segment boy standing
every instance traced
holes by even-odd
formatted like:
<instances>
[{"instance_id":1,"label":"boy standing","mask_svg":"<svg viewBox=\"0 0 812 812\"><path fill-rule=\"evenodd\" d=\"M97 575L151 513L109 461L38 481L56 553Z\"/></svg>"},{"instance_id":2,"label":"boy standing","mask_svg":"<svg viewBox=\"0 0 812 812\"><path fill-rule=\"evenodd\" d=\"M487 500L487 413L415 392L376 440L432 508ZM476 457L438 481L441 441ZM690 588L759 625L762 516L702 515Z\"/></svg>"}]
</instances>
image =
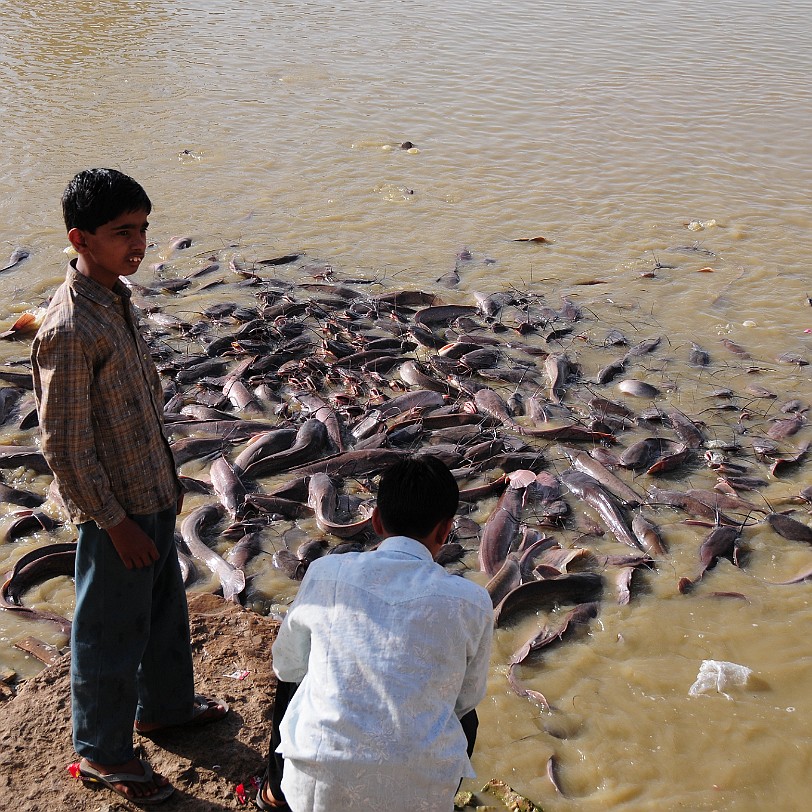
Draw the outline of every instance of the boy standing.
<instances>
[{"instance_id":1,"label":"boy standing","mask_svg":"<svg viewBox=\"0 0 812 812\"><path fill-rule=\"evenodd\" d=\"M146 762L134 757L133 730L147 734L169 726L213 721L227 714L227 705L195 695L186 598L174 545L175 518L182 505L182 489L163 429L163 399L159 378L148 348L138 332L128 290L119 277L134 274L145 255L150 200L137 181L112 169L92 169L77 174L63 193L62 206L69 239L79 256L71 262L64 284L56 291L32 347L33 374L44 454L54 474L57 490L72 520L78 525L71 673L73 737L83 779L103 784L127 799L142 804L164 801L175 789Z\"/></svg>"},{"instance_id":2,"label":"boy standing","mask_svg":"<svg viewBox=\"0 0 812 812\"><path fill-rule=\"evenodd\" d=\"M273 645L273 667L282 682L301 682L282 719L280 753L285 757L281 789L292 812L370 812L384 808L393 812L450 812L461 777L473 777L461 718L470 713L485 695L493 622L492 603L484 587L447 573L433 560L448 536L458 503L458 487L450 471L436 458L424 456L400 461L382 475L372 520L375 531L384 539L375 551L324 557L311 564ZM269 786L270 769L256 799L261 810L282 806Z\"/></svg>"}]
</instances>

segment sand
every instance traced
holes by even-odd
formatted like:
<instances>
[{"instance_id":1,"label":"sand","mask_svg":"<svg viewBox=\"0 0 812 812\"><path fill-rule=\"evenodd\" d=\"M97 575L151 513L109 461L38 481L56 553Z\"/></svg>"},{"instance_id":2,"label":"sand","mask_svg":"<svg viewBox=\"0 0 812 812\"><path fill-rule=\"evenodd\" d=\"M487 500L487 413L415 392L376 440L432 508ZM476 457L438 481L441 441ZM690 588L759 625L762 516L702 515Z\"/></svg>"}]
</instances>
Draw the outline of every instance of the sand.
<instances>
[{"instance_id":1,"label":"sand","mask_svg":"<svg viewBox=\"0 0 812 812\"><path fill-rule=\"evenodd\" d=\"M197 691L226 700L232 709L225 720L201 727L169 731L156 740L135 736L138 753L172 781L176 788L174 796L156 808L177 812L201 812L255 808L249 799L249 806L241 807L234 790L240 783L248 787L251 777L262 772L271 730L271 712L276 683L271 667L270 651L279 624L210 594L189 595L190 619ZM57 810L108 812L140 809L107 789L90 789L71 776L67 768L76 759L71 742L69 679L70 656L68 652L53 665L22 685L14 698L0 703L0 811L23 810L27 812L53 812ZM242 680L227 675L248 672Z\"/></svg>"}]
</instances>

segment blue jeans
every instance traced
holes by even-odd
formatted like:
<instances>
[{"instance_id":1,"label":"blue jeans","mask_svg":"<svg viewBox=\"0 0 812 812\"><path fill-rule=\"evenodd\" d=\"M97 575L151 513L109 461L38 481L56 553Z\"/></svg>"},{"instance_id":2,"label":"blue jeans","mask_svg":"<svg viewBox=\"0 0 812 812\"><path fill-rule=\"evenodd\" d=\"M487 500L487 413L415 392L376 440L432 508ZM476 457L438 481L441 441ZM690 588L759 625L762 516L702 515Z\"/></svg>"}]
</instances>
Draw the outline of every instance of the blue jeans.
<instances>
[{"instance_id":1,"label":"blue jeans","mask_svg":"<svg viewBox=\"0 0 812 812\"><path fill-rule=\"evenodd\" d=\"M175 506L150 515L130 516L155 542L160 558L149 567L127 570L107 534L92 521L80 524L75 573L76 599L71 642L71 677L73 740L76 753L102 765L124 764L134 756L133 737L134 720L145 723L178 724L191 718L194 701L194 683L187 604L174 542Z\"/></svg>"}]
</instances>

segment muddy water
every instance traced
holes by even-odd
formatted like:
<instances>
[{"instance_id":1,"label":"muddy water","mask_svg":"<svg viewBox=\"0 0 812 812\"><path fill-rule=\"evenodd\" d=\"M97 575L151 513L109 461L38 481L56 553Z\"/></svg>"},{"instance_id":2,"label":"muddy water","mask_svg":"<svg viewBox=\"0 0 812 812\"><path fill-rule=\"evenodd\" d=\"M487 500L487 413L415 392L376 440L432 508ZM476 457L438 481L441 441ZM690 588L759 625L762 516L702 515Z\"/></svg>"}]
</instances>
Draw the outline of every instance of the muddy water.
<instances>
[{"instance_id":1,"label":"muddy water","mask_svg":"<svg viewBox=\"0 0 812 812\"><path fill-rule=\"evenodd\" d=\"M446 2L311 3L117 2L31 4L10 0L0 7L0 107L4 122L0 170L0 268L17 245L31 250L31 258L0 274L0 327L44 302L63 275L65 241L56 201L71 174L90 165L113 165L138 177L153 197L152 249L137 277L146 285L157 278L150 265L166 259L165 276L186 274L215 252L224 265L301 251L342 278L379 280L382 288L430 286L457 265L462 279L446 299L468 303L474 290L532 289L556 306L565 294L585 308L579 338L566 348L589 377L606 357L601 344L610 326L636 340L662 334L665 345L634 372L664 391L658 402L702 419L710 435L725 440L757 432L789 397L810 398L810 368L775 361L785 351L810 358L808 259L812 245L809 152L811 124L809 3L723 3L601 4ZM810 763L809 585L772 586L812 566L812 552L759 526L744 530L749 556L743 570L723 561L690 596L677 593L678 578L694 574L703 529L683 525L682 514L659 511L670 556L634 581L632 603L619 608L608 593L586 635L545 651L518 672L523 684L544 694L556 710L544 711L512 693L505 678L510 654L552 618L532 616L498 632L475 766L482 778L498 775L549 809L803 809ZM689 698L701 661L709 659L737 662L755 671L747 688ZM59 645L53 629L0 613L0 661L27 675L37 668L9 643L27 634ZM258 607L274 610L290 599L295 588L264 566L262 556L252 563ZM57 577L25 597L28 605L71 614L71 580ZM812 481L804 467L760 490L777 506ZM2 570L36 544L73 537L67 529L0 546ZM160 300L165 309L190 319L223 293ZM2 471L3 480L44 492L48 479L24 470ZM1 342L0 362L25 361L28 342ZM712 353L705 371L686 366L691 340ZM673 479L674 487L712 487L713 472L693 468L690 482ZM192 252L172 255L167 244L180 233L194 238ZM748 384L764 386L779 395L774 403L746 395ZM723 337L745 346L753 358L744 361L721 347ZM626 552L604 538L583 542L601 552ZM545 771L552 755L564 795L557 794ZM26 444L29 436L5 427L2 442ZM730 412L715 392L725 387L737 393ZM567 467L550 449L551 470ZM712 592L739 592L747 598L713 597ZM484 520L493 504L485 501L476 517ZM561 541L575 544L577 531L567 530ZM546 244L513 241L543 235ZM282 541L268 534L268 554ZM215 588L204 576L194 589ZM456 259L465 246L473 259Z\"/></svg>"}]
</instances>

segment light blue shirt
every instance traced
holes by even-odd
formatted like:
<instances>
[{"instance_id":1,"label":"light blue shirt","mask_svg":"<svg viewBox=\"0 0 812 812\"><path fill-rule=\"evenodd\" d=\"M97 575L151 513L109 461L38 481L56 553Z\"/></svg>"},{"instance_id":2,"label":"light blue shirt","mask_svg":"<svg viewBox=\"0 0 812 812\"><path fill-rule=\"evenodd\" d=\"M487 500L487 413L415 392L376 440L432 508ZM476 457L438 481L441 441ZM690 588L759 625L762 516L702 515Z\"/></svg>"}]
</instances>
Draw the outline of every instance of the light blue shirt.
<instances>
[{"instance_id":1,"label":"light blue shirt","mask_svg":"<svg viewBox=\"0 0 812 812\"><path fill-rule=\"evenodd\" d=\"M280 680L301 683L282 721L280 753L287 759L343 767L371 765L407 766L409 775L421 775L429 785L475 776L466 752L466 738L457 719L475 707L485 695L492 636L493 614L490 597L483 587L445 571L421 543L403 536L386 538L375 551L325 556L311 564L273 646L273 668Z\"/></svg>"}]
</instances>

